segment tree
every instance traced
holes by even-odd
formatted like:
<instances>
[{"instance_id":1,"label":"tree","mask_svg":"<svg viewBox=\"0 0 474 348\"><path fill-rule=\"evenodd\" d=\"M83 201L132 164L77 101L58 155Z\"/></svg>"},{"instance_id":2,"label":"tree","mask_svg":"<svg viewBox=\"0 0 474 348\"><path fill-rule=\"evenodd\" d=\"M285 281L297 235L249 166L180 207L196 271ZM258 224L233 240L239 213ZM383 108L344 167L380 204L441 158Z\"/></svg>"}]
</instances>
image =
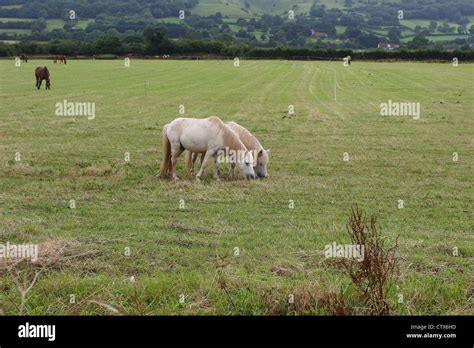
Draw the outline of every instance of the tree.
<instances>
[{"instance_id":1,"label":"tree","mask_svg":"<svg viewBox=\"0 0 474 348\"><path fill-rule=\"evenodd\" d=\"M357 39L357 41L362 47L367 48L375 48L377 47L379 42L379 38L377 36L370 34L361 34Z\"/></svg>"},{"instance_id":2,"label":"tree","mask_svg":"<svg viewBox=\"0 0 474 348\"><path fill-rule=\"evenodd\" d=\"M360 36L362 32L361 31L360 29L352 27L347 27L345 31L345 34L347 38L356 38Z\"/></svg>"},{"instance_id":3,"label":"tree","mask_svg":"<svg viewBox=\"0 0 474 348\"><path fill-rule=\"evenodd\" d=\"M461 17L459 21L457 21L457 24L461 25L465 25L469 24L470 20L469 22L469 18L465 17Z\"/></svg>"},{"instance_id":4,"label":"tree","mask_svg":"<svg viewBox=\"0 0 474 348\"><path fill-rule=\"evenodd\" d=\"M450 26L449 25L449 24L445 22L442 26L438 26L438 31L444 33L450 33L455 31L455 28Z\"/></svg>"},{"instance_id":5,"label":"tree","mask_svg":"<svg viewBox=\"0 0 474 348\"><path fill-rule=\"evenodd\" d=\"M275 33L274 38L275 40L280 41L284 41L285 39L285 32L283 30L279 30Z\"/></svg>"},{"instance_id":6,"label":"tree","mask_svg":"<svg viewBox=\"0 0 474 348\"><path fill-rule=\"evenodd\" d=\"M458 32L458 34L465 34L467 30L466 25L460 25L457 30Z\"/></svg>"},{"instance_id":7,"label":"tree","mask_svg":"<svg viewBox=\"0 0 474 348\"><path fill-rule=\"evenodd\" d=\"M162 27L147 27L143 32L143 37L145 42L146 48L149 53L165 53L169 49L170 45L169 41L166 37L166 29Z\"/></svg>"},{"instance_id":8,"label":"tree","mask_svg":"<svg viewBox=\"0 0 474 348\"><path fill-rule=\"evenodd\" d=\"M236 24L242 27L247 25L247 21L246 20L242 18L238 18L236 22Z\"/></svg>"},{"instance_id":9,"label":"tree","mask_svg":"<svg viewBox=\"0 0 474 348\"><path fill-rule=\"evenodd\" d=\"M408 44L408 46L414 48L425 48L428 46L429 42L429 40L425 38L425 37L421 35L416 35Z\"/></svg>"},{"instance_id":10,"label":"tree","mask_svg":"<svg viewBox=\"0 0 474 348\"><path fill-rule=\"evenodd\" d=\"M397 28L391 28L388 32L388 36L390 40L391 41L395 43L399 43L400 41L401 33L399 29Z\"/></svg>"},{"instance_id":11,"label":"tree","mask_svg":"<svg viewBox=\"0 0 474 348\"><path fill-rule=\"evenodd\" d=\"M34 32L40 32L46 28L46 23L44 19L42 20L40 20L32 22L31 26L31 30Z\"/></svg>"},{"instance_id":12,"label":"tree","mask_svg":"<svg viewBox=\"0 0 474 348\"><path fill-rule=\"evenodd\" d=\"M97 50L101 53L108 54L120 54L121 52L122 45L121 41L118 37L114 36L104 36L99 38L96 42L96 46Z\"/></svg>"},{"instance_id":13,"label":"tree","mask_svg":"<svg viewBox=\"0 0 474 348\"><path fill-rule=\"evenodd\" d=\"M220 38L221 41L223 42L227 45L233 44L235 41L235 37L229 34L225 33Z\"/></svg>"},{"instance_id":14,"label":"tree","mask_svg":"<svg viewBox=\"0 0 474 348\"><path fill-rule=\"evenodd\" d=\"M314 3L311 8L310 11L310 16L315 17L322 18L325 16L326 12L326 6L324 5L316 5L316 3Z\"/></svg>"}]
</instances>

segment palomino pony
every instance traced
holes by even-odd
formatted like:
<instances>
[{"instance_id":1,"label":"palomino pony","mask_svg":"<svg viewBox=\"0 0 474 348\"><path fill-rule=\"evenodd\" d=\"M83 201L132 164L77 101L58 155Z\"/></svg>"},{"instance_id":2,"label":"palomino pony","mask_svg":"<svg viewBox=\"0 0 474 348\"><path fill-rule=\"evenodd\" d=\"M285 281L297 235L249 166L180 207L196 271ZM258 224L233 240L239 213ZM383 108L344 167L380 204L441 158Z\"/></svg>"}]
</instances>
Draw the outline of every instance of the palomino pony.
<instances>
[{"instance_id":1,"label":"palomino pony","mask_svg":"<svg viewBox=\"0 0 474 348\"><path fill-rule=\"evenodd\" d=\"M269 162L269 154L270 150L265 150L256 137L251 133L244 127L234 122L227 122L226 125L237 134L242 142L247 148L250 151L252 151L254 156L257 160L255 164L254 170L257 176L263 178L267 177L267 166ZM194 175L194 164L197 158L197 153L188 152L187 159L187 168L191 175ZM231 163L231 170L232 176L234 176L235 170L235 163ZM204 155L203 153L201 156L201 162L202 162Z\"/></svg>"},{"instance_id":2,"label":"palomino pony","mask_svg":"<svg viewBox=\"0 0 474 348\"><path fill-rule=\"evenodd\" d=\"M48 70L46 66L44 67L38 67L35 69L36 85L37 89L39 90L41 86L43 80L46 80L46 89L51 89L50 80L50 75Z\"/></svg>"},{"instance_id":3,"label":"palomino pony","mask_svg":"<svg viewBox=\"0 0 474 348\"><path fill-rule=\"evenodd\" d=\"M228 127L215 115L206 119L178 118L163 127L163 159L159 174L160 178L164 178L170 170L174 180L179 180L176 171L176 165L177 159L181 153L185 150L198 153L205 153L200 169L196 176L197 181L201 177L211 157L216 158L219 152L229 149L238 154L238 162L241 174L245 178L249 179L255 177L253 166L253 155L245 146L239 138L237 134ZM218 180L217 165L217 161L215 161L214 170L214 178Z\"/></svg>"},{"instance_id":4,"label":"palomino pony","mask_svg":"<svg viewBox=\"0 0 474 348\"><path fill-rule=\"evenodd\" d=\"M56 64L59 59L60 64L61 63L67 64L66 57L63 55L59 55L59 54L54 56L54 63Z\"/></svg>"}]
</instances>

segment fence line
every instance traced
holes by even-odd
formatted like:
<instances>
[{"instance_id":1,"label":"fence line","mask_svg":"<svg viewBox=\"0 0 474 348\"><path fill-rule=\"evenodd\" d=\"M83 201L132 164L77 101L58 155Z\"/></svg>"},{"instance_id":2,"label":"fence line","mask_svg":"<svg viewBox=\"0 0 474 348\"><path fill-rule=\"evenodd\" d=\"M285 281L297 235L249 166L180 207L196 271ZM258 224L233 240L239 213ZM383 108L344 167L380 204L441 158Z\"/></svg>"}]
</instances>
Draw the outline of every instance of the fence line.
<instances>
[{"instance_id":1,"label":"fence line","mask_svg":"<svg viewBox=\"0 0 474 348\"><path fill-rule=\"evenodd\" d=\"M126 58L144 60L232 60L236 58L240 60L275 60L298 61L342 61L345 57L330 56L332 57L307 55L303 56L253 56L237 55L231 56L209 55L171 55L165 58L162 56L142 56L119 55L111 57L91 56L76 56L72 55L67 57L67 59L80 60L120 60ZM402 61L405 62L420 62L424 61L435 62L450 62L452 58L443 59L441 58L434 58L408 59L397 57L399 58L376 58L370 59L356 58L355 61L392 62ZM40 59L53 60L55 55L32 55L27 58L30 59ZM16 56L12 56L8 57L0 57L0 60L4 60L15 59Z\"/></svg>"}]
</instances>

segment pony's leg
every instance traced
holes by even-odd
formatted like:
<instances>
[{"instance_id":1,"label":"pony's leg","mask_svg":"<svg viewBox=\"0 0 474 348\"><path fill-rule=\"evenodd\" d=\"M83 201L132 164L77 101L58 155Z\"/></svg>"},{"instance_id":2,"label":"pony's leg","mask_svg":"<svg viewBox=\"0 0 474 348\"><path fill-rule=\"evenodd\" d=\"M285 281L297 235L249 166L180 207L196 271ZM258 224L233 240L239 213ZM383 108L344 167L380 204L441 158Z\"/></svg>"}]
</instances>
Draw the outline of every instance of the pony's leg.
<instances>
[{"instance_id":1,"label":"pony's leg","mask_svg":"<svg viewBox=\"0 0 474 348\"><path fill-rule=\"evenodd\" d=\"M184 150L184 148L182 148L180 144L177 146L173 146L173 143L171 146L171 164L172 178L175 180L179 180L178 175L177 177L176 167L177 159L179 156Z\"/></svg>"},{"instance_id":2,"label":"pony's leg","mask_svg":"<svg viewBox=\"0 0 474 348\"><path fill-rule=\"evenodd\" d=\"M219 179L218 172L218 164L217 155L214 155L214 167L213 178L217 180Z\"/></svg>"},{"instance_id":3,"label":"pony's leg","mask_svg":"<svg viewBox=\"0 0 474 348\"><path fill-rule=\"evenodd\" d=\"M194 176L195 174L195 163L198 157L198 153L192 153L192 160L191 175ZM201 164L202 164L205 154L206 153L202 153L201 156Z\"/></svg>"},{"instance_id":4,"label":"pony's leg","mask_svg":"<svg viewBox=\"0 0 474 348\"><path fill-rule=\"evenodd\" d=\"M233 179L235 176L235 169L236 165L235 163L231 163L231 175Z\"/></svg>"},{"instance_id":5,"label":"pony's leg","mask_svg":"<svg viewBox=\"0 0 474 348\"><path fill-rule=\"evenodd\" d=\"M35 85L38 90L39 90L39 80L40 79L36 78L36 84Z\"/></svg>"},{"instance_id":6,"label":"pony's leg","mask_svg":"<svg viewBox=\"0 0 474 348\"><path fill-rule=\"evenodd\" d=\"M196 174L196 178L198 181L201 177L207 165L210 158L214 155L214 151L208 150L205 154L204 158L201 164L201 167L197 175Z\"/></svg>"},{"instance_id":7,"label":"pony's leg","mask_svg":"<svg viewBox=\"0 0 474 348\"><path fill-rule=\"evenodd\" d=\"M192 153L192 166L190 172L191 170L191 175L194 176L195 174L195 162L197 158L197 154L196 153Z\"/></svg>"}]
</instances>

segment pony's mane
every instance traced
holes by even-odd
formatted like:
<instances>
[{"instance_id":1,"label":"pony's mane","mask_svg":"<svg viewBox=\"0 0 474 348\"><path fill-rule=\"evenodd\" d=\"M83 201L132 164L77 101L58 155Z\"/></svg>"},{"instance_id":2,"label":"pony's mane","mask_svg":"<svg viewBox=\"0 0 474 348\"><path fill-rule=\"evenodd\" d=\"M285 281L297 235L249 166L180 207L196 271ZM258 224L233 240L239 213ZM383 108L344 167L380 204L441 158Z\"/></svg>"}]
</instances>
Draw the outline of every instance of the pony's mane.
<instances>
[{"instance_id":1,"label":"pony's mane","mask_svg":"<svg viewBox=\"0 0 474 348\"><path fill-rule=\"evenodd\" d=\"M242 142L236 132L224 125L223 129L224 133L224 142L226 146L230 149L235 150L244 150L246 151L247 149L243 142Z\"/></svg>"},{"instance_id":2,"label":"pony's mane","mask_svg":"<svg viewBox=\"0 0 474 348\"><path fill-rule=\"evenodd\" d=\"M238 129L233 132L236 132L240 139L247 148L247 149L260 151L263 147L255 136L249 131L244 127L240 125L235 122L232 121L227 123L230 126L232 130L236 129ZM234 129L232 129L233 126Z\"/></svg>"},{"instance_id":3,"label":"pony's mane","mask_svg":"<svg viewBox=\"0 0 474 348\"><path fill-rule=\"evenodd\" d=\"M45 71L46 78L49 78L49 71L47 67L45 65L44 69L44 73Z\"/></svg>"},{"instance_id":4,"label":"pony's mane","mask_svg":"<svg viewBox=\"0 0 474 348\"><path fill-rule=\"evenodd\" d=\"M215 116L213 116L209 118L211 122L214 122L219 128L223 133L224 143L224 145L230 149L235 150L247 150L247 149L236 133L229 127L220 120L221 119Z\"/></svg>"}]
</instances>

